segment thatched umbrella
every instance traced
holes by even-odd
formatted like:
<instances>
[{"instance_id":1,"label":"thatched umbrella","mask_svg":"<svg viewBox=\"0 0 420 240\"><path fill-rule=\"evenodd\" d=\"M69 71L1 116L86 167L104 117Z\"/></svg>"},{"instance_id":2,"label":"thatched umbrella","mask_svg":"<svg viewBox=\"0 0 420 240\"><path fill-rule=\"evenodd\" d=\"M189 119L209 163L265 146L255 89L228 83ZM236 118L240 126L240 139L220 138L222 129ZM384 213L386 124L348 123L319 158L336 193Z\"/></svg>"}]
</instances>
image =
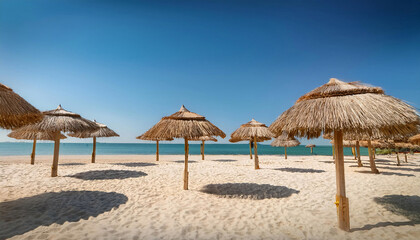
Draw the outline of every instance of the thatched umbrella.
<instances>
[{"instance_id":1,"label":"thatched umbrella","mask_svg":"<svg viewBox=\"0 0 420 240\"><path fill-rule=\"evenodd\" d=\"M58 167L59 149L61 132L72 132L74 133L90 131L95 131L99 129L98 125L93 122L83 118L78 114L67 111L59 105L57 109L43 112L44 118L39 122L34 124L28 125L19 129L20 131L29 132L51 132L54 137L54 153L51 176L56 178Z\"/></svg>"},{"instance_id":2,"label":"thatched umbrella","mask_svg":"<svg viewBox=\"0 0 420 240\"><path fill-rule=\"evenodd\" d=\"M191 139L191 141L200 141L202 142L200 146L201 156L202 154L202 160L204 160L205 159L204 154L205 145L205 141L210 141L217 142L217 139L213 137L207 136L203 136L195 139Z\"/></svg>"},{"instance_id":3,"label":"thatched umbrella","mask_svg":"<svg viewBox=\"0 0 420 240\"><path fill-rule=\"evenodd\" d=\"M172 138L154 138L146 137L143 135L137 137L135 138L141 140L156 141L156 161L159 161L159 141L171 141L174 139Z\"/></svg>"},{"instance_id":4,"label":"thatched umbrella","mask_svg":"<svg viewBox=\"0 0 420 240\"><path fill-rule=\"evenodd\" d=\"M278 147L284 147L285 153L285 159L287 159L287 147L294 147L300 145L300 142L294 138L294 136L289 137L288 133L287 132L283 132L279 137L275 138L275 139L271 144L271 146Z\"/></svg>"},{"instance_id":5,"label":"thatched umbrella","mask_svg":"<svg viewBox=\"0 0 420 240\"><path fill-rule=\"evenodd\" d=\"M343 134L351 133L355 136L351 140L357 140L362 135L372 135L375 130L391 138L395 135L402 134L409 134L415 131L420 122L420 118L414 108L402 101L393 97L385 95L383 89L376 87L371 87L357 83L348 83L332 78L328 83L306 94L298 99L294 106L283 113L269 128L277 136L286 131L291 135L300 137L315 138L319 137L323 133L327 133L334 134L337 190L336 201L338 212L339 227L347 231L350 229L349 210L348 198L346 198L344 168L343 145Z\"/></svg>"},{"instance_id":6,"label":"thatched umbrella","mask_svg":"<svg viewBox=\"0 0 420 240\"><path fill-rule=\"evenodd\" d=\"M99 129L93 132L80 132L67 134L72 137L83 138L93 138L93 147L91 163L95 163L96 155L96 138L99 137L119 137L119 135L105 125L97 122L94 119L94 123L96 123L99 128Z\"/></svg>"},{"instance_id":7,"label":"thatched umbrella","mask_svg":"<svg viewBox=\"0 0 420 240\"><path fill-rule=\"evenodd\" d=\"M397 155L397 159L398 163L397 165L400 165L399 156L398 157L399 151L399 149L403 148L410 149L415 149L419 147L419 146L413 144L408 142L395 142L395 146ZM405 152L404 153L405 161L407 164L408 160L407 157L407 153Z\"/></svg>"},{"instance_id":8,"label":"thatched umbrella","mask_svg":"<svg viewBox=\"0 0 420 240\"><path fill-rule=\"evenodd\" d=\"M142 136L146 139L154 139L177 138L183 138L185 143L184 182L184 190L188 190L188 150L189 152L188 141L190 139L195 139L199 137L206 136L219 136L223 138L226 137L225 133L218 128L210 122L206 120L204 116L191 112L183 106L179 111L169 116L162 118L159 122L146 132Z\"/></svg>"},{"instance_id":9,"label":"thatched umbrella","mask_svg":"<svg viewBox=\"0 0 420 240\"><path fill-rule=\"evenodd\" d=\"M231 138L230 140L229 138L229 142L236 143L236 142L245 141L249 141L249 147L250 155L250 159L253 159L252 154L252 146L254 139L252 138L247 138L243 139L235 138L236 139ZM266 141L272 139L270 138L257 138L257 142L261 142Z\"/></svg>"},{"instance_id":10,"label":"thatched umbrella","mask_svg":"<svg viewBox=\"0 0 420 240\"><path fill-rule=\"evenodd\" d=\"M309 144L304 147L312 149L311 150L311 154L313 154L313 148L317 146L314 144Z\"/></svg>"},{"instance_id":11,"label":"thatched umbrella","mask_svg":"<svg viewBox=\"0 0 420 240\"><path fill-rule=\"evenodd\" d=\"M260 169L259 164L257 149L257 139L259 138L266 139L270 139L274 136L268 129L266 125L257 121L253 119L251 121L245 124L242 124L241 127L234 131L231 135L231 139L253 139L254 141L254 152L255 156L254 160L255 162L255 169Z\"/></svg>"},{"instance_id":12,"label":"thatched umbrella","mask_svg":"<svg viewBox=\"0 0 420 240\"><path fill-rule=\"evenodd\" d=\"M40 111L34 107L21 97L17 94L10 88L0 83L0 128L10 129L17 128L40 121L43 117Z\"/></svg>"},{"instance_id":13,"label":"thatched umbrella","mask_svg":"<svg viewBox=\"0 0 420 240\"><path fill-rule=\"evenodd\" d=\"M17 139L29 140L33 140L33 146L31 156L31 164L34 165L35 160L35 156L36 144L37 140L47 140L54 141L54 137L53 133L49 132L26 132L18 129L9 133L8 136L9 137ZM60 134L60 139L64 139L68 138L64 135Z\"/></svg>"}]
</instances>

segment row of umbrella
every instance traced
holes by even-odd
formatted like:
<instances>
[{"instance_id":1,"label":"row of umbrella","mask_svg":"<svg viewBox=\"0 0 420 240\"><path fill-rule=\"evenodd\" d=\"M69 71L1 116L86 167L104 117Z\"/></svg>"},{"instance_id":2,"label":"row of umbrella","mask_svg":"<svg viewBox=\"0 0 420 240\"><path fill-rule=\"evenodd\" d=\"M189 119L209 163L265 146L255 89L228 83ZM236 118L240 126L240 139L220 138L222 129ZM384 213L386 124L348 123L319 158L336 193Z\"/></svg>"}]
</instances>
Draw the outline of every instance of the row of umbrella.
<instances>
[{"instance_id":1,"label":"row of umbrella","mask_svg":"<svg viewBox=\"0 0 420 240\"><path fill-rule=\"evenodd\" d=\"M420 118L416 110L411 106L400 100L384 94L382 88L369 86L356 82L344 82L332 77L329 82L300 97L292 107L284 112L268 127L254 120L245 124L231 135L233 141L253 141L255 146L255 168L259 169L257 149L257 142L266 138L277 137L285 134L289 137L305 137L309 139L320 137L322 133L333 135L336 172L336 184L337 188L336 201L339 227L344 230L349 231L350 227L349 206L349 200L346 195L343 147L343 139L350 139L359 141L367 140L369 149L371 146L371 140L382 139L395 139L410 136L417 132L420 124ZM226 137L225 133L200 115L189 111L183 106L178 112L163 118L154 126L140 137L142 138L157 141L166 139L181 138L185 140L184 189L188 189L188 155L189 149L188 141L202 137ZM99 129L97 124L93 125L76 114L65 111L60 108L53 111L46 112L43 120L28 127L27 131L47 131L53 129L55 145L53 169L58 161L58 145L60 138L60 132L93 132ZM0 126L16 127L24 122L29 123L39 121L40 116L36 109L32 109L32 115L26 115L25 111L18 118L11 117L11 123L6 122L8 116L1 116ZM53 124L52 117L69 120ZM369 150L370 160L373 159ZM3 101L0 97L0 106Z\"/></svg>"},{"instance_id":2,"label":"row of umbrella","mask_svg":"<svg viewBox=\"0 0 420 240\"><path fill-rule=\"evenodd\" d=\"M36 140L49 140L54 141L54 153L51 174L52 178L58 176L58 166L60 142L61 139L65 139L67 137L62 133L68 133L68 136L80 138L93 138L92 163L95 163L96 153L96 137L109 137L120 136L105 125L97 122L88 120L75 113L65 110L59 105L56 109L48 111L42 112L43 117L40 121L15 129L7 136L18 139L22 139L33 140L33 147L31 157L31 164L34 164L35 158Z\"/></svg>"}]
</instances>

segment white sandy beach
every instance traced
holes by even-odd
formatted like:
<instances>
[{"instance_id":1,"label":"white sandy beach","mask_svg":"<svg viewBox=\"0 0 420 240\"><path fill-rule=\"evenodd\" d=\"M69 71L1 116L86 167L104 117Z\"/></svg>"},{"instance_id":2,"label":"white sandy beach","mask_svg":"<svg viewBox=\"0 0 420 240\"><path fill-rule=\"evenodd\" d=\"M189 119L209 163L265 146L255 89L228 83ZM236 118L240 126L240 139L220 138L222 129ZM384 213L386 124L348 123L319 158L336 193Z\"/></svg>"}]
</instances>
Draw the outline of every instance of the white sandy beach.
<instances>
[{"instance_id":1,"label":"white sandy beach","mask_svg":"<svg viewBox=\"0 0 420 240\"><path fill-rule=\"evenodd\" d=\"M198 154L190 156L189 170L190 174L189 191L182 191L183 155L163 155L158 163L152 155L97 156L96 164L90 163L90 155L78 156L60 156L59 177L50 178L51 156L37 156L35 165L29 165L29 156L0 157L0 238L23 239L420 239L420 155L410 155L408 164L402 161L402 166L396 166L394 157L390 158L378 155L377 165L382 174L377 175L369 173L367 157L363 157L365 167L358 169L356 161L349 157L345 158L346 186L350 204L351 232L338 230L335 203L335 168L330 156L289 156L288 161L281 156L260 156L260 170L253 170L254 164L247 155L207 155L203 162Z\"/></svg>"}]
</instances>

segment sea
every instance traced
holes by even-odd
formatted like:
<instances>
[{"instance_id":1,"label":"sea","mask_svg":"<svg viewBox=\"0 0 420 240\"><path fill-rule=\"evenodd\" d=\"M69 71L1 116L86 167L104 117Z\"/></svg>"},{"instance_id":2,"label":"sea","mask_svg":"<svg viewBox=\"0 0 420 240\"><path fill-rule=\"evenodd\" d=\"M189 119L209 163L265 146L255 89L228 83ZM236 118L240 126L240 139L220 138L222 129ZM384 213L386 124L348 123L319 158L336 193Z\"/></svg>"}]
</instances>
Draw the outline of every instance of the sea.
<instances>
[{"instance_id":1,"label":"sea","mask_svg":"<svg viewBox=\"0 0 420 240\"><path fill-rule=\"evenodd\" d=\"M96 151L97 155L151 155L156 153L156 144L148 143L97 143ZM249 144L205 144L205 154L212 155L244 155L249 154ZM0 156L30 155L32 151L32 143L28 142L2 142L0 145ZM65 155L89 155L92 151L92 143L60 143L60 154ZM159 151L161 155L180 155L184 154L184 144L169 144L159 143ZM284 155L284 147L273 147L267 144L258 144L258 155ZM37 142L36 151L36 155L52 155L54 146L53 143ZM311 155L310 148L301 145L299 146L287 148L287 155ZM332 146L317 146L313 148L313 155L332 155ZM200 144L189 144L189 150L192 155L200 154ZM368 156L368 149L360 147L361 155ZM344 148L344 155L352 155L351 148Z\"/></svg>"}]
</instances>

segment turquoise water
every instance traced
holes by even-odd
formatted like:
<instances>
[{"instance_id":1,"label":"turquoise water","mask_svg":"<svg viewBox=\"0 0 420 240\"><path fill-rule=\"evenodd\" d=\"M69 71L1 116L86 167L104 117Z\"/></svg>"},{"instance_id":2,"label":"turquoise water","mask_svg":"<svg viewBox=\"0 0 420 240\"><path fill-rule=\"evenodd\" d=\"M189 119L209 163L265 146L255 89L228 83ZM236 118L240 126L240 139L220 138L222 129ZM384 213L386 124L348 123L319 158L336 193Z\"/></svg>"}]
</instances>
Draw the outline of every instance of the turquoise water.
<instances>
[{"instance_id":1,"label":"turquoise water","mask_svg":"<svg viewBox=\"0 0 420 240\"><path fill-rule=\"evenodd\" d=\"M140 143L97 143L97 155L129 155L142 154L144 155L155 154L156 148L156 144ZM205 153L211 155L228 155L249 154L249 144L205 144ZM25 142L23 143L0 143L0 156L26 155L30 155L32 150L32 143ZM60 154L67 155L86 155L91 154L92 148L92 143L60 143ZM160 155L169 155L184 154L184 144L159 144ZM279 155L284 154L284 148L280 147L271 147L270 145L258 144L258 155ZM53 155L53 143L38 143L36 149L36 155ZM303 146L298 146L287 149L288 155L310 155L310 149ZM331 146L318 146L314 148L314 155L332 155L332 150ZM200 154L200 144L190 144L190 154ZM344 148L344 155L351 155L351 148ZM367 156L367 148L361 148L361 155Z\"/></svg>"}]
</instances>

